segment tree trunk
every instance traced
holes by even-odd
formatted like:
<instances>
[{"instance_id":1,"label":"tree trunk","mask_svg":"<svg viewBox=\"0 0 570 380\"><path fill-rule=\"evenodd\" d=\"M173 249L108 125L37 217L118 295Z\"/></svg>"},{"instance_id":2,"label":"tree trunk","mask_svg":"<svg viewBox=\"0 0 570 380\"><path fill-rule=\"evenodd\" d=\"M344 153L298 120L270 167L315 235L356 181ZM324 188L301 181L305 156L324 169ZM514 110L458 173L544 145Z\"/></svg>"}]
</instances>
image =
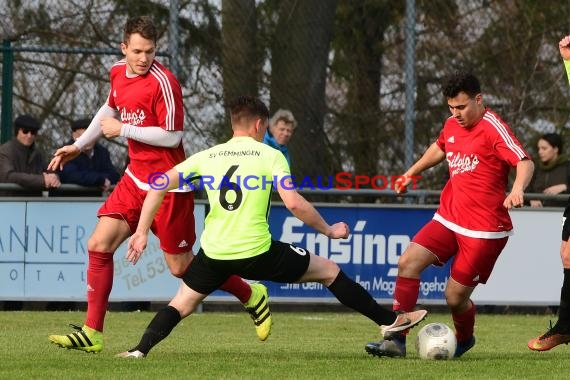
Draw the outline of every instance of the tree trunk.
<instances>
[{"instance_id":1,"label":"tree trunk","mask_svg":"<svg viewBox=\"0 0 570 380\"><path fill-rule=\"evenodd\" d=\"M258 91L257 76L256 31L256 15L255 0L222 0L222 59L223 91L224 99L226 103L239 96L244 95L257 96ZM232 132L228 129L221 134L228 137Z\"/></svg>"},{"instance_id":2,"label":"tree trunk","mask_svg":"<svg viewBox=\"0 0 570 380\"><path fill-rule=\"evenodd\" d=\"M272 48L271 71L271 111L274 112L280 108L291 110L299 124L289 145L293 172L298 175L308 175L312 177L329 175L333 170L331 153L327 147L327 136L324 130L326 72L329 54L329 49L337 1L333 0L322 1L318 0L284 0L281 6L279 18Z\"/></svg>"}]
</instances>

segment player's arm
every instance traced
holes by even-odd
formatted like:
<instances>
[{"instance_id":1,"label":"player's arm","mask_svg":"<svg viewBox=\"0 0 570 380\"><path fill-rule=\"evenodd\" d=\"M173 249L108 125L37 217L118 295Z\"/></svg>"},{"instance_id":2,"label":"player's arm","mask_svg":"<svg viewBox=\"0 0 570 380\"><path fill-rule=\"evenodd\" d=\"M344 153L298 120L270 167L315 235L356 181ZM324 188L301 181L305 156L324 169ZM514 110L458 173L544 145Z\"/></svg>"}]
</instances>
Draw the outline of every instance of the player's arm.
<instances>
[{"instance_id":1,"label":"player's arm","mask_svg":"<svg viewBox=\"0 0 570 380\"><path fill-rule=\"evenodd\" d=\"M399 181L395 183L395 189L397 193L402 193L406 192L406 187L412 182L414 178L419 175L424 171L442 162L445 158L445 152L440 148L435 141L426 151L419 160L414 163L403 175L406 179L403 181Z\"/></svg>"},{"instance_id":2,"label":"player's arm","mask_svg":"<svg viewBox=\"0 0 570 380\"><path fill-rule=\"evenodd\" d=\"M293 215L317 231L331 238L347 238L349 234L349 229L347 224L343 222L336 223L331 226L327 223L313 206L295 190L294 185L290 178L285 178L277 183L277 189L286 207L290 210Z\"/></svg>"},{"instance_id":3,"label":"player's arm","mask_svg":"<svg viewBox=\"0 0 570 380\"><path fill-rule=\"evenodd\" d=\"M174 167L164 174L165 177L161 181L160 189L155 185L147 194L144 201L136 231L129 240L126 258L129 262L136 264L147 245L149 231L155 216L162 202L166 193L170 190L177 188L179 185L179 173ZM164 183L167 185L163 187Z\"/></svg>"},{"instance_id":4,"label":"player's arm","mask_svg":"<svg viewBox=\"0 0 570 380\"><path fill-rule=\"evenodd\" d=\"M569 84L570 84L570 35L566 36L559 41L559 51L562 58L563 58Z\"/></svg>"},{"instance_id":5,"label":"player's arm","mask_svg":"<svg viewBox=\"0 0 570 380\"><path fill-rule=\"evenodd\" d=\"M109 117L113 118L118 117L118 112L105 103L98 111L85 131L73 144L64 146L56 151L48 166L47 170L62 170L64 165L78 156L84 146L94 143L102 136L101 121L104 118Z\"/></svg>"},{"instance_id":6,"label":"player's arm","mask_svg":"<svg viewBox=\"0 0 570 380\"><path fill-rule=\"evenodd\" d=\"M505 208L510 209L514 207L521 207L524 202L524 191L529 184L532 178L534 170L534 163L530 159L526 158L517 163L516 170L516 176L511 190L504 202L503 205Z\"/></svg>"},{"instance_id":7,"label":"player's arm","mask_svg":"<svg viewBox=\"0 0 570 380\"><path fill-rule=\"evenodd\" d=\"M128 138L151 145L172 148L176 147L181 143L183 132L181 131L167 131L158 126L146 127L140 127L129 124L122 124L120 130L120 136Z\"/></svg>"}]
</instances>

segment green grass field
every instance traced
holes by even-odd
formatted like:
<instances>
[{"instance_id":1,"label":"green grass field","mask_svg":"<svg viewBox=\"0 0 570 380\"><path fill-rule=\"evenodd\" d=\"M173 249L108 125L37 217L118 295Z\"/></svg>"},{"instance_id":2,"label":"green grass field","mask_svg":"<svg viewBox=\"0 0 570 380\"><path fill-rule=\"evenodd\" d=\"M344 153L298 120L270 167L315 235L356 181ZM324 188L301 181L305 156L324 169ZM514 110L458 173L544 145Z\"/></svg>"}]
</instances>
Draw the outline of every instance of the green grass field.
<instances>
[{"instance_id":1,"label":"green grass field","mask_svg":"<svg viewBox=\"0 0 570 380\"><path fill-rule=\"evenodd\" d=\"M570 347L564 345L543 353L533 352L526 348L526 340L545 331L552 316L536 315L478 315L476 326L477 345L462 358L448 361L425 361L418 358L414 348L415 334L419 328L413 329L408 344L408 356L404 359L379 358L368 356L363 349L365 342L378 340L377 329L373 323L357 314L319 312L315 313L275 312L272 336L265 342L258 342L252 324L246 313L205 312L190 316L177 326L169 338L159 344L146 359L138 360L117 358L113 355L134 346L154 313L146 312L110 312L106 320L105 350L97 355L62 349L49 343L48 334L71 332L66 323L82 324L84 312L0 312L0 379L170 379L194 378L205 379L369 379L376 378L399 379L564 379L570 378ZM452 325L447 314L430 314L424 323L439 321Z\"/></svg>"}]
</instances>

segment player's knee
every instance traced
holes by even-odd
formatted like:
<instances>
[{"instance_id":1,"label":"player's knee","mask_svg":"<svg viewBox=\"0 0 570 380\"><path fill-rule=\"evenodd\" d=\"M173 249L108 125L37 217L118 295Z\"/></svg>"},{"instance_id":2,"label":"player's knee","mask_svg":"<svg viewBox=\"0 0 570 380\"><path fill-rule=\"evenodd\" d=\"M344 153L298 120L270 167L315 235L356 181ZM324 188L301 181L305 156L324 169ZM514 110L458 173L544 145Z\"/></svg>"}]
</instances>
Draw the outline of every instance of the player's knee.
<instances>
[{"instance_id":1,"label":"player's knee","mask_svg":"<svg viewBox=\"0 0 570 380\"><path fill-rule=\"evenodd\" d=\"M183 254L177 255L166 254L165 257L167 264L172 275L178 278L182 278L187 271L193 258L192 252L187 254Z\"/></svg>"},{"instance_id":2,"label":"player's knee","mask_svg":"<svg viewBox=\"0 0 570 380\"><path fill-rule=\"evenodd\" d=\"M417 275L419 271L415 269L417 265L416 264L413 255L402 255L398 260L398 275L405 277L413 277Z\"/></svg>"},{"instance_id":3,"label":"player's knee","mask_svg":"<svg viewBox=\"0 0 570 380\"><path fill-rule=\"evenodd\" d=\"M173 266L175 267L170 267L171 274L176 277L178 278L182 278L186 272L186 267L183 268L182 266Z\"/></svg>"},{"instance_id":4,"label":"player's knee","mask_svg":"<svg viewBox=\"0 0 570 380\"><path fill-rule=\"evenodd\" d=\"M330 285L335 280L338 275L340 271L340 268L337 263L331 260L327 260L326 263L326 268L325 274L326 272L326 277L322 283Z\"/></svg>"},{"instance_id":5,"label":"player's knee","mask_svg":"<svg viewBox=\"0 0 570 380\"><path fill-rule=\"evenodd\" d=\"M451 291L448 289L446 289L445 296L447 305L448 305L452 312L464 309L465 305L465 303L469 301L468 297L467 299L461 294Z\"/></svg>"},{"instance_id":6,"label":"player's knee","mask_svg":"<svg viewBox=\"0 0 570 380\"><path fill-rule=\"evenodd\" d=\"M89 251L104 252L108 252L110 249L108 243L96 235L92 235L88 240L87 247Z\"/></svg>"},{"instance_id":7,"label":"player's knee","mask_svg":"<svg viewBox=\"0 0 570 380\"><path fill-rule=\"evenodd\" d=\"M564 254L562 256L562 264L563 268L570 268L570 255Z\"/></svg>"}]
</instances>

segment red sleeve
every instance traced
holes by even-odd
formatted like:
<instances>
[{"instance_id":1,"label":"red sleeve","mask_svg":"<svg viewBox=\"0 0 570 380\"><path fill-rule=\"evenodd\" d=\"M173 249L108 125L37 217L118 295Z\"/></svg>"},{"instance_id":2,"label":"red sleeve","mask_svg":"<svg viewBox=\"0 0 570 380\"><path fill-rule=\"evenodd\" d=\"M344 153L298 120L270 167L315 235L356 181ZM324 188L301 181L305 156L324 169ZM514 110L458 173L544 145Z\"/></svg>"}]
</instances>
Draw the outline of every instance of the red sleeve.
<instances>
[{"instance_id":1,"label":"red sleeve","mask_svg":"<svg viewBox=\"0 0 570 380\"><path fill-rule=\"evenodd\" d=\"M107 102L108 106L114 109L116 109L116 105L115 104L113 95L112 97L113 90L114 92L113 84L114 72L112 67L109 73L109 77L110 89L108 96Z\"/></svg>"},{"instance_id":2,"label":"red sleeve","mask_svg":"<svg viewBox=\"0 0 570 380\"><path fill-rule=\"evenodd\" d=\"M168 131L182 131L184 128L184 113L181 88L179 83L177 80L171 73L161 71L156 73L156 77L158 82L158 88L154 106L158 121L160 127Z\"/></svg>"},{"instance_id":3,"label":"red sleeve","mask_svg":"<svg viewBox=\"0 0 570 380\"><path fill-rule=\"evenodd\" d=\"M492 139L494 148L502 159L507 162L513 167L517 165L522 159L530 159L530 155L525 150L508 125L505 123L493 113L487 112L484 118L491 124L492 128L488 128L493 137Z\"/></svg>"},{"instance_id":4,"label":"red sleeve","mask_svg":"<svg viewBox=\"0 0 570 380\"><path fill-rule=\"evenodd\" d=\"M446 152L445 147L445 135L444 137L445 123L436 141L437 146L444 152Z\"/></svg>"}]
</instances>

